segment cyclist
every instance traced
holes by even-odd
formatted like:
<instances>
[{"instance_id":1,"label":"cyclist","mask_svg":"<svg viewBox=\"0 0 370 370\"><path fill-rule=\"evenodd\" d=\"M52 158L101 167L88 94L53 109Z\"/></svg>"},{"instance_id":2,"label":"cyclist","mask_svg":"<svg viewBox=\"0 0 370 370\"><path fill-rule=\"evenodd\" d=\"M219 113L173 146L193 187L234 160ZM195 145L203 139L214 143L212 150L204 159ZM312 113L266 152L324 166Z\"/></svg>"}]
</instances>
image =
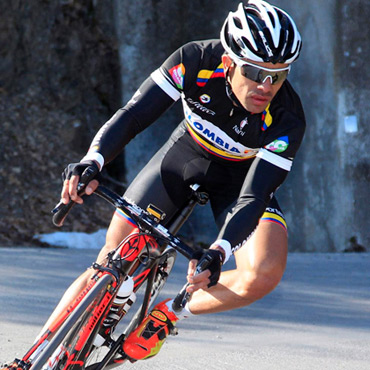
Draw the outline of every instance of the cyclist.
<instances>
[{"instance_id":1,"label":"cyclist","mask_svg":"<svg viewBox=\"0 0 370 370\"><path fill-rule=\"evenodd\" d=\"M302 44L300 35L293 20L285 11L264 1L250 0L246 5L240 4L235 12L230 12L222 27L220 39L190 42L176 51L144 81L131 100L103 125L95 137L87 154L79 163L69 165L65 171L61 201L83 203L76 191L78 180L83 171L90 166L96 175L105 164L115 158L129 141L153 122L176 101L181 98L185 117L166 143L148 163L128 188L125 196L145 209L150 202L166 213L165 224L186 203L190 192L189 185L196 182L202 185L210 195L210 201L216 224L219 228L219 235L208 251L213 260L209 269L194 276L198 255L189 263L188 274L189 289L192 297L182 312L175 314L171 308L171 299L158 304L137 329L125 341L124 350L132 359L139 360L155 355L178 320L197 314L218 312L246 306L263 297L276 287L284 272L287 255L287 235L286 222L275 196L275 192L285 180L304 135L305 119L300 99L287 79L292 64L299 56ZM100 262L133 228L132 220L118 211L114 215L107 233L106 244L97 258ZM72 299L91 275L88 270L68 290L49 321L53 320ZM222 266L234 254L237 268L219 273ZM91 195L99 181L92 177L86 190Z\"/></svg>"}]
</instances>

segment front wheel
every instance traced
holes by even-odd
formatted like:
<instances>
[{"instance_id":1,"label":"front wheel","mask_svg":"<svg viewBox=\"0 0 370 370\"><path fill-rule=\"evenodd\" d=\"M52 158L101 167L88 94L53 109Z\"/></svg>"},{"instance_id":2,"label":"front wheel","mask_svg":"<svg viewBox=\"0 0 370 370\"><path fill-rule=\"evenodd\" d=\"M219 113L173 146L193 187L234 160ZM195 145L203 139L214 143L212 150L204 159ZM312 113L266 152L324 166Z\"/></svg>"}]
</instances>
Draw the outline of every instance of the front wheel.
<instances>
[{"instance_id":1,"label":"front wheel","mask_svg":"<svg viewBox=\"0 0 370 370\"><path fill-rule=\"evenodd\" d=\"M101 277L90 291L81 302L68 317L64 323L57 332L50 342L40 354L31 366L30 370L61 370L59 369L73 370L82 369L84 366L84 357L88 354L98 327L98 323L109 305L112 295L109 291L109 288L114 279L111 275L107 274Z\"/></svg>"}]
</instances>

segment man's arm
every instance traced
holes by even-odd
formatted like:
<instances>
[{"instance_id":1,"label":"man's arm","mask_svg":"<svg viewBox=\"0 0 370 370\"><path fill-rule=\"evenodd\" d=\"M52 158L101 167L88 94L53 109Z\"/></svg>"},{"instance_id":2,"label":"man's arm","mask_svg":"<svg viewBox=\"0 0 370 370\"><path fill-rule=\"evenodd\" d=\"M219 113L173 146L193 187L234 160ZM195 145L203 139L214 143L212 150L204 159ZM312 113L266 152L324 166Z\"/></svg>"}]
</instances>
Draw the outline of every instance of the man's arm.
<instances>
[{"instance_id":1,"label":"man's arm","mask_svg":"<svg viewBox=\"0 0 370 370\"><path fill-rule=\"evenodd\" d=\"M248 173L238 199L237 203L232 212L226 220L218 236L218 240L212 246L220 245L226 251L226 259L246 241L250 237L257 226L260 218L264 212L274 193L287 177L288 171L269 162L261 158L256 157Z\"/></svg>"},{"instance_id":2,"label":"man's arm","mask_svg":"<svg viewBox=\"0 0 370 370\"><path fill-rule=\"evenodd\" d=\"M131 100L122 108L117 111L111 119L104 124L98 132L93 140L88 153L83 160L94 160L99 163L100 170L106 162L107 163L114 159L120 153L127 143L161 116L175 101L169 96L149 77L140 87Z\"/></svg>"},{"instance_id":3,"label":"man's arm","mask_svg":"<svg viewBox=\"0 0 370 370\"><path fill-rule=\"evenodd\" d=\"M231 215L227 219L216 240L210 247L210 248L221 252L223 263L227 262L229 258L252 234L256 228L260 218L264 212L273 194L286 178L288 171L271 163L261 158L257 157L249 170L243 186L237 203ZM194 275L198 260L191 260L188 269L188 281L191 285L187 289L188 293L192 293L199 289L204 289L209 284L212 274L207 270L198 275Z\"/></svg>"},{"instance_id":4,"label":"man's arm","mask_svg":"<svg viewBox=\"0 0 370 370\"><path fill-rule=\"evenodd\" d=\"M97 165L100 172L104 165L114 159L122 150L128 142L152 123L172 105L176 101L167 94L149 77L141 86L134 96L123 108L119 109L111 119L103 125L94 138L87 154L79 163L74 163L66 168L61 196L61 201L66 205L71 199L76 202L82 204L84 200L77 194L77 187L81 173L88 167ZM93 179L87 185L85 192L88 196L93 193L98 185L98 181Z\"/></svg>"}]
</instances>

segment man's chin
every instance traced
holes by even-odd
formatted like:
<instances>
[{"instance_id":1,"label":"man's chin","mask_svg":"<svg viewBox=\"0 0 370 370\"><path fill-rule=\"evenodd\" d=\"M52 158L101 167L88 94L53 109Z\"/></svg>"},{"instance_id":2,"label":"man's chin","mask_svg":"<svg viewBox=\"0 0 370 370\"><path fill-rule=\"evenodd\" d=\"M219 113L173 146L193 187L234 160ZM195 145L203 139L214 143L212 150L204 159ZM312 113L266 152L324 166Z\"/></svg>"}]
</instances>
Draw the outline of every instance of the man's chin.
<instances>
[{"instance_id":1,"label":"man's chin","mask_svg":"<svg viewBox=\"0 0 370 370\"><path fill-rule=\"evenodd\" d=\"M264 112L268 106L268 103L266 103L262 105L258 104L259 105L248 103L250 104L243 104L243 107L249 112L254 114L258 114Z\"/></svg>"}]
</instances>

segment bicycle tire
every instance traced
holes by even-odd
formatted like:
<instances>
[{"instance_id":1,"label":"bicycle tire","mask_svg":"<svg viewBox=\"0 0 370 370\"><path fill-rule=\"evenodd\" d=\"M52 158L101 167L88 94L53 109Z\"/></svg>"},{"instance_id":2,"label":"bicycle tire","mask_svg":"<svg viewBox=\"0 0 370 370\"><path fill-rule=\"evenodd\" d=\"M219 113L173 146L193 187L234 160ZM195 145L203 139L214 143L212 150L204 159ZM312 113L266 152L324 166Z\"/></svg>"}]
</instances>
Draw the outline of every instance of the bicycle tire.
<instances>
[{"instance_id":1,"label":"bicycle tire","mask_svg":"<svg viewBox=\"0 0 370 370\"><path fill-rule=\"evenodd\" d=\"M80 319L85 315L89 307L109 285L114 279L111 275L107 274L100 278L75 309L67 318L63 324L58 330L54 337L50 341L31 366L30 370L41 370L47 363L49 359L63 342L70 334L73 330L76 324L78 324ZM86 315L83 322L86 322L91 315ZM85 346L81 348L80 353L85 347ZM69 339L73 341L73 338Z\"/></svg>"}]
</instances>

